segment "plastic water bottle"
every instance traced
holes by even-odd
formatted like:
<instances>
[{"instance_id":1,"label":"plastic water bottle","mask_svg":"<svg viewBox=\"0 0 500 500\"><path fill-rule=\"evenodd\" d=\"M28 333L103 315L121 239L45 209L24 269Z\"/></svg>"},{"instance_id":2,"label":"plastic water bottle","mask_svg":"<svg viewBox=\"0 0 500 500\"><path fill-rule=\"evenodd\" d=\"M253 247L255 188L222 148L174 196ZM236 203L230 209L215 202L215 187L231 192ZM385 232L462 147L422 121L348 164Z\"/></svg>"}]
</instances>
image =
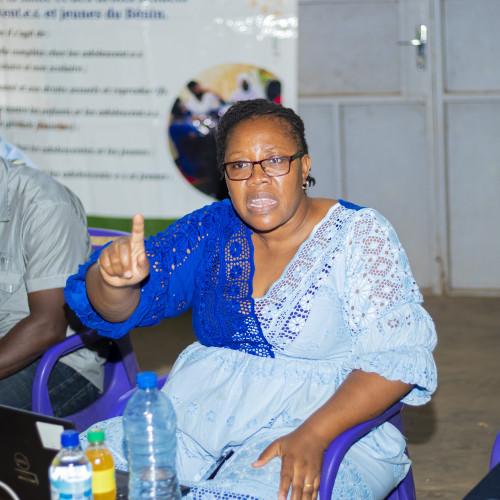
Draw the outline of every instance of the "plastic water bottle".
<instances>
[{"instance_id":1,"label":"plastic water bottle","mask_svg":"<svg viewBox=\"0 0 500 500\"><path fill-rule=\"evenodd\" d=\"M51 488L51 500L93 500L91 488L92 486L92 467L88 459L83 452L79 442L79 437L77 431L73 430L65 430L61 435L61 442L62 448L57 454L53 460L49 470L49 476Z\"/></svg>"},{"instance_id":2,"label":"plastic water bottle","mask_svg":"<svg viewBox=\"0 0 500 500\"><path fill-rule=\"evenodd\" d=\"M176 471L176 417L175 412L169 400L162 392L157 389L157 375L153 372L142 372L137 375L137 383L138 389L130 399L126 406L123 416L124 431L127 445L130 475L129 480L129 500L160 499L177 500L181 498Z\"/></svg>"},{"instance_id":3,"label":"plastic water bottle","mask_svg":"<svg viewBox=\"0 0 500 500\"><path fill-rule=\"evenodd\" d=\"M97 427L90 430L87 435L89 445L85 451L85 454L89 460L93 468L92 483L92 491L94 500L116 500L116 484L114 463L112 455L105 443L105 434L103 429Z\"/></svg>"}]
</instances>

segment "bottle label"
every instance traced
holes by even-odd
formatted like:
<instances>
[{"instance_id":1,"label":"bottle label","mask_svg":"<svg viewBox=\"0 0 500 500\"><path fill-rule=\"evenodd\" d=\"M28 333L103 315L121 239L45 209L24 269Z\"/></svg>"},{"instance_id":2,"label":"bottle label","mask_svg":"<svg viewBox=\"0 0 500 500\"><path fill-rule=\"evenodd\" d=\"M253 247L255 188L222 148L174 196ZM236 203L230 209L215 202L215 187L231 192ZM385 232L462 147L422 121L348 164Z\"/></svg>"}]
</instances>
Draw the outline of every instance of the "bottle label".
<instances>
[{"instance_id":1,"label":"bottle label","mask_svg":"<svg viewBox=\"0 0 500 500\"><path fill-rule=\"evenodd\" d=\"M51 490L51 496L52 500L92 500L92 494L91 488L92 484L92 472L86 465L74 465L70 467L56 467L51 470L50 478Z\"/></svg>"},{"instance_id":2,"label":"bottle label","mask_svg":"<svg viewBox=\"0 0 500 500\"><path fill-rule=\"evenodd\" d=\"M115 472L114 467L106 470L100 471L94 471L92 478L92 490L94 494L105 493L114 490L116 487L115 476Z\"/></svg>"},{"instance_id":3,"label":"bottle label","mask_svg":"<svg viewBox=\"0 0 500 500\"><path fill-rule=\"evenodd\" d=\"M81 492L74 492L62 491L64 488L59 484L51 483L51 500L92 500L92 493L91 489Z\"/></svg>"}]
</instances>

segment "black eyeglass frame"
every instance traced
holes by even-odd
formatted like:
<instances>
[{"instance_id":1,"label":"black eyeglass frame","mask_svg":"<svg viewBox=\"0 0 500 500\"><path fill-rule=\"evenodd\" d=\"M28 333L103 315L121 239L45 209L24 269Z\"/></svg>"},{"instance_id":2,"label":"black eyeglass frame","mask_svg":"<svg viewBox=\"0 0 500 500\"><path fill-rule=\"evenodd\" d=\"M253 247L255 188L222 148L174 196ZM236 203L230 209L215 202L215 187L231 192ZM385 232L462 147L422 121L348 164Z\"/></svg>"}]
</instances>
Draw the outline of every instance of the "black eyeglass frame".
<instances>
[{"instance_id":1,"label":"black eyeglass frame","mask_svg":"<svg viewBox=\"0 0 500 500\"><path fill-rule=\"evenodd\" d=\"M285 155L275 156L269 157L259 161L236 161L223 163L223 169L229 180L236 181L242 181L250 179L252 177L255 165L259 164L266 175L270 177L278 177L286 175L290 172L291 164L295 159L300 158L307 153L300 151L290 156ZM274 175L269 174L266 170L262 163L268 160L274 159L275 158L284 158L288 159L288 170L285 172L280 174ZM252 164L252 168L248 177L235 179L231 178L227 170L227 165L233 164L237 164L242 163Z\"/></svg>"}]
</instances>

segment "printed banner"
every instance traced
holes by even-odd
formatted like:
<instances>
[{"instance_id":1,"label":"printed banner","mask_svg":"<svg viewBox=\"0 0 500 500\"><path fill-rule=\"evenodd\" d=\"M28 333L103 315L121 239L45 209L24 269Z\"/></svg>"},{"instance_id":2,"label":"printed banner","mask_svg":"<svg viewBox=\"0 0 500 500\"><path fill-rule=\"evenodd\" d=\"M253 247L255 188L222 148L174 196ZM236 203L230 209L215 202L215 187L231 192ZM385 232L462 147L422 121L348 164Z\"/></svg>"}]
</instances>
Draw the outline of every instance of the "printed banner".
<instances>
[{"instance_id":1,"label":"printed banner","mask_svg":"<svg viewBox=\"0 0 500 500\"><path fill-rule=\"evenodd\" d=\"M141 213L147 218L174 219L226 195L215 161L214 130L220 117L233 101L261 97L296 107L296 69L297 11L296 0L0 0L0 136L21 148L45 171L72 189L81 199L89 215L130 218L134 213Z\"/></svg>"}]
</instances>

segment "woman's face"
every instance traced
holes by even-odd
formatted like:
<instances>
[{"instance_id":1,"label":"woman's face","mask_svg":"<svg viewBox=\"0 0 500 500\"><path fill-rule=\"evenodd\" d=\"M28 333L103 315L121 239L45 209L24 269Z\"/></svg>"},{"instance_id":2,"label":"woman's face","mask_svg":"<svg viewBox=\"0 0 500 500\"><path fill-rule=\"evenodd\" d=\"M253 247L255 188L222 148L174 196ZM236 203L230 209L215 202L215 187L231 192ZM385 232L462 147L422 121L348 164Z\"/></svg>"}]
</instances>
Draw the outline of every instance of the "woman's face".
<instances>
[{"instance_id":1,"label":"woman's face","mask_svg":"<svg viewBox=\"0 0 500 500\"><path fill-rule=\"evenodd\" d=\"M256 232L267 232L278 228L298 218L297 214L306 208L307 199L302 188L310 170L310 157L306 155L291 162L289 174L278 177L269 177L262 169L260 165L254 165L252 176L248 180L234 181L226 178L229 193L233 206L241 218ZM234 128L228 138L224 162L243 161L255 161L277 156L292 156L301 149L289 132L289 125L285 121L269 117L258 117L243 121Z\"/></svg>"}]
</instances>

